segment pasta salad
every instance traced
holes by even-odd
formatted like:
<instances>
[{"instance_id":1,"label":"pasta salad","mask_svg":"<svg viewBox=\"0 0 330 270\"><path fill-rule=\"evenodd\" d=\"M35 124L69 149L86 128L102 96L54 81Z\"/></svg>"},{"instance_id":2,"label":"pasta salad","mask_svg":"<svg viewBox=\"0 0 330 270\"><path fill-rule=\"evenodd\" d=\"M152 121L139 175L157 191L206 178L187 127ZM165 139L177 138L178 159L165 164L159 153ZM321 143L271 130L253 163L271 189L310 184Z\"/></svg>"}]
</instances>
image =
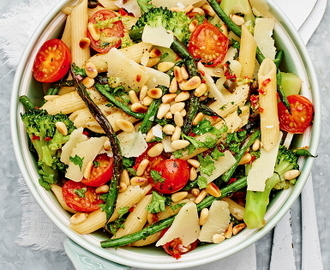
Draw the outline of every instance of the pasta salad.
<instances>
[{"instance_id":1,"label":"pasta salad","mask_svg":"<svg viewBox=\"0 0 330 270\"><path fill-rule=\"evenodd\" d=\"M306 148L293 149L291 144L294 134L302 134L313 122L313 106L310 100L299 94L302 82L298 76L282 69L281 62L286 53L277 48L273 35L275 20L264 0L190 0L144 1L81 0L61 11L68 16L61 37L45 41L36 55L32 72L34 79L43 84L45 91L43 103L37 108L26 95L19 98L26 111L20 114L36 156L41 185L54 193L61 206L71 214L69 228L81 234L89 234L101 229L110 237L99 244L105 248L127 246L141 247L151 245L162 248L177 260L184 254L204 243L220 243L246 229L258 229L264 226L267 207L272 194L278 190L287 189L295 184L300 174L298 160L302 156L312 156Z\"/></svg>"}]
</instances>

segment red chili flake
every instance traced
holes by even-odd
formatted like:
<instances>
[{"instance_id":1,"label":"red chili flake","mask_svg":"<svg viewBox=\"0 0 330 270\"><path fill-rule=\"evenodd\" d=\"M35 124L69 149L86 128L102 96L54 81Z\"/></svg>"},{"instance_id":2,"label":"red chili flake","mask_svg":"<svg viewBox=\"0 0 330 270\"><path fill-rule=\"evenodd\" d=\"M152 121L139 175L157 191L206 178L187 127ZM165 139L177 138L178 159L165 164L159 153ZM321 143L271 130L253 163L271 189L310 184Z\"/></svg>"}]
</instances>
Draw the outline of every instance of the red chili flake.
<instances>
[{"instance_id":1,"label":"red chili flake","mask_svg":"<svg viewBox=\"0 0 330 270\"><path fill-rule=\"evenodd\" d=\"M203 70L199 70L199 73L203 76L205 76L205 72Z\"/></svg>"},{"instance_id":2,"label":"red chili flake","mask_svg":"<svg viewBox=\"0 0 330 270\"><path fill-rule=\"evenodd\" d=\"M32 135L31 138L33 140L40 140L40 137L35 135Z\"/></svg>"},{"instance_id":3,"label":"red chili flake","mask_svg":"<svg viewBox=\"0 0 330 270\"><path fill-rule=\"evenodd\" d=\"M136 74L136 81L139 82L140 82L142 77L140 77L142 76L138 74L137 76Z\"/></svg>"},{"instance_id":4,"label":"red chili flake","mask_svg":"<svg viewBox=\"0 0 330 270\"><path fill-rule=\"evenodd\" d=\"M262 83L263 88L264 87L268 85L266 84L269 84L271 81L271 79L269 78L267 79L265 79Z\"/></svg>"},{"instance_id":5,"label":"red chili flake","mask_svg":"<svg viewBox=\"0 0 330 270\"><path fill-rule=\"evenodd\" d=\"M258 88L258 92L261 94L265 95L266 93L265 89L264 88L260 88L259 90Z\"/></svg>"},{"instance_id":6,"label":"red chili flake","mask_svg":"<svg viewBox=\"0 0 330 270\"><path fill-rule=\"evenodd\" d=\"M231 74L233 73L229 70L226 70L224 74L226 78L226 79L231 80L236 80L236 78L237 78L235 74Z\"/></svg>"},{"instance_id":7,"label":"red chili flake","mask_svg":"<svg viewBox=\"0 0 330 270\"><path fill-rule=\"evenodd\" d=\"M45 139L45 141L49 141L53 139L50 137L45 137L44 141Z\"/></svg>"},{"instance_id":8,"label":"red chili flake","mask_svg":"<svg viewBox=\"0 0 330 270\"><path fill-rule=\"evenodd\" d=\"M264 108L259 107L259 111L260 113L264 112Z\"/></svg>"}]
</instances>

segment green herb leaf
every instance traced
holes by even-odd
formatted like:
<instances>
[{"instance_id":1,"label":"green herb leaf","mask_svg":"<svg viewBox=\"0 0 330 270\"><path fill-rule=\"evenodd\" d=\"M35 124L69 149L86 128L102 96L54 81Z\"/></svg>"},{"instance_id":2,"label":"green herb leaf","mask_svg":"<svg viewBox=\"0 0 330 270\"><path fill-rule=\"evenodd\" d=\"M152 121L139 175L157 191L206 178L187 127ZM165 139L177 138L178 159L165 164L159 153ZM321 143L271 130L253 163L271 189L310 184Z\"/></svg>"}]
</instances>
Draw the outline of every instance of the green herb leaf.
<instances>
[{"instance_id":1,"label":"green herb leaf","mask_svg":"<svg viewBox=\"0 0 330 270\"><path fill-rule=\"evenodd\" d=\"M74 164L79 166L80 170L82 169L83 161L84 158L78 157L80 156L75 155L74 157L70 156L69 159L70 161L74 163Z\"/></svg>"},{"instance_id":2,"label":"green herb leaf","mask_svg":"<svg viewBox=\"0 0 330 270\"><path fill-rule=\"evenodd\" d=\"M155 170L151 170L150 173L150 175L155 182L163 182L166 180L162 177L161 173Z\"/></svg>"},{"instance_id":3,"label":"green herb leaf","mask_svg":"<svg viewBox=\"0 0 330 270\"><path fill-rule=\"evenodd\" d=\"M76 194L81 198L85 198L85 194L87 190L87 189L88 188L84 187L80 189L75 189L74 192Z\"/></svg>"}]
</instances>

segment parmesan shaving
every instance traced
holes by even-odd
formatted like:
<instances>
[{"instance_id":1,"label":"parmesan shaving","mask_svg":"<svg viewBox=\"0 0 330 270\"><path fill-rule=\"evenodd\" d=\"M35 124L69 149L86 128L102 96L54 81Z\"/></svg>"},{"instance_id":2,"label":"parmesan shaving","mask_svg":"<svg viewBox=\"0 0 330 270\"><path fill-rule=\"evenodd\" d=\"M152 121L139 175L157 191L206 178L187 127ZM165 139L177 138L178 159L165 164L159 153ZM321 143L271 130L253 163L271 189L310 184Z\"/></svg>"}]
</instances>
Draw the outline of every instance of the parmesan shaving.
<instances>
[{"instance_id":1,"label":"parmesan shaving","mask_svg":"<svg viewBox=\"0 0 330 270\"><path fill-rule=\"evenodd\" d=\"M162 26L156 27L151 27L145 24L144 29L142 35L142 41L146 43L149 43L158 46L169 48L173 42L174 38L173 33L169 32L163 27Z\"/></svg>"},{"instance_id":2,"label":"parmesan shaving","mask_svg":"<svg viewBox=\"0 0 330 270\"><path fill-rule=\"evenodd\" d=\"M147 148L147 144L141 132L123 132L117 135L117 137L120 143L122 154L123 156L128 158L133 157L137 157L141 155Z\"/></svg>"},{"instance_id":3,"label":"parmesan shaving","mask_svg":"<svg viewBox=\"0 0 330 270\"><path fill-rule=\"evenodd\" d=\"M273 38L272 37L273 31L275 24L275 20L272 18L257 18L255 22L254 37L256 41L257 45L265 57L267 57L273 60L275 59L276 50L275 46L275 42Z\"/></svg>"}]
</instances>

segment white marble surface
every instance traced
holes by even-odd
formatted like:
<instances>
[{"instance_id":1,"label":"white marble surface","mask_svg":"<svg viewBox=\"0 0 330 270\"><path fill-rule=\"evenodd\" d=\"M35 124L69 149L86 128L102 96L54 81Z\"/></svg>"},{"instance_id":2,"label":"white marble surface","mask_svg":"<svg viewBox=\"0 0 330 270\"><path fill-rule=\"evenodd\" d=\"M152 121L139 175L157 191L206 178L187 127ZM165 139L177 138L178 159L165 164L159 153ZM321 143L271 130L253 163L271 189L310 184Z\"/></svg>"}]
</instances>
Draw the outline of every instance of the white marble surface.
<instances>
[{"instance_id":1,"label":"white marble surface","mask_svg":"<svg viewBox=\"0 0 330 270\"><path fill-rule=\"evenodd\" d=\"M0 54L0 131L0 211L0 269L9 270L20 269L24 270L65 269L74 269L72 264L66 255L54 252L33 250L29 247L21 247L15 242L20 231L21 211L17 180L19 172L14 155L11 141L9 116L10 98L12 83L15 74L15 70L9 70L4 64L6 60ZM329 185L330 169L329 163L330 143L330 124L329 120L330 104L329 84L330 80L330 43L329 36L330 10L328 9L319 27L311 39L307 47L315 66L319 79L320 88L322 96L322 130L320 146L313 171L316 206L321 247L323 256L324 269L330 269L330 207ZM292 207L293 214L294 242L296 254L297 269L300 269L301 244L300 211L300 203L298 199ZM258 269L268 269L271 245L272 231L263 238L257 242L257 257ZM0 1L0 16L20 3L29 3L29 0ZM1 24L1 28L10 26Z\"/></svg>"}]
</instances>

